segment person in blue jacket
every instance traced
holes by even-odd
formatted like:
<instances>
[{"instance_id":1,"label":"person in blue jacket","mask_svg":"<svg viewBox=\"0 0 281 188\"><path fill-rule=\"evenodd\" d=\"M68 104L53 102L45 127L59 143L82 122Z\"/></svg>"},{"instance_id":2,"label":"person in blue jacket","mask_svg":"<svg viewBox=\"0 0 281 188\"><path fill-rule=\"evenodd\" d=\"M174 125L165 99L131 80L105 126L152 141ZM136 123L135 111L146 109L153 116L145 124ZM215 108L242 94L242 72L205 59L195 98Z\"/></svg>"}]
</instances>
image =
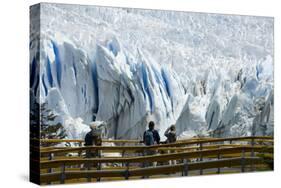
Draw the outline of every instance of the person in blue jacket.
<instances>
[{"instance_id":1,"label":"person in blue jacket","mask_svg":"<svg viewBox=\"0 0 281 188\"><path fill-rule=\"evenodd\" d=\"M152 146L150 145L160 144L160 137L158 131L154 129L155 127L155 123L152 121L150 121L148 127L150 128L144 132L143 137L143 141L146 146Z\"/></svg>"},{"instance_id":2,"label":"person in blue jacket","mask_svg":"<svg viewBox=\"0 0 281 188\"><path fill-rule=\"evenodd\" d=\"M154 129L155 127L155 123L152 121L150 121L148 127L149 127L148 130L145 131L143 135L143 142L146 146L150 146L158 144L160 144L160 137L158 131ZM155 155L157 154L157 150L149 149L145 150L144 151L144 155ZM149 162L145 162L144 164L143 162L143 167L152 166L150 165L156 166L157 164L157 162L152 162L154 163ZM145 178L146 176L142 177Z\"/></svg>"}]
</instances>

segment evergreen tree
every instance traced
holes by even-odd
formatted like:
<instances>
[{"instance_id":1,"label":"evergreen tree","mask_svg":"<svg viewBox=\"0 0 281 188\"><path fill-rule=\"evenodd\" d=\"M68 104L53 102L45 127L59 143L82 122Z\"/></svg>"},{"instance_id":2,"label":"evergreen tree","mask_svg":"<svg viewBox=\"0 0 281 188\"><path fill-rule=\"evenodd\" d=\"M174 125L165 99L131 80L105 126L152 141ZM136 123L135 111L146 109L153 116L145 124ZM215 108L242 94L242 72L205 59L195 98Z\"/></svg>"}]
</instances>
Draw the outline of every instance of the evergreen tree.
<instances>
[{"instance_id":1,"label":"evergreen tree","mask_svg":"<svg viewBox=\"0 0 281 188\"><path fill-rule=\"evenodd\" d=\"M40 106L40 134L41 139L62 139L66 137L66 132L61 123L58 123L54 124L54 122L57 117L58 116L54 114L52 110L48 109L47 108L47 103L42 103ZM44 146L49 145L47 146L54 145L55 144L47 144L41 143L42 147L44 144Z\"/></svg>"},{"instance_id":2,"label":"evergreen tree","mask_svg":"<svg viewBox=\"0 0 281 188\"><path fill-rule=\"evenodd\" d=\"M35 100L35 102L31 102L30 105L30 138L35 139L39 139L40 131L39 124L40 126L40 117L39 113L40 111L39 102L38 104Z\"/></svg>"}]
</instances>

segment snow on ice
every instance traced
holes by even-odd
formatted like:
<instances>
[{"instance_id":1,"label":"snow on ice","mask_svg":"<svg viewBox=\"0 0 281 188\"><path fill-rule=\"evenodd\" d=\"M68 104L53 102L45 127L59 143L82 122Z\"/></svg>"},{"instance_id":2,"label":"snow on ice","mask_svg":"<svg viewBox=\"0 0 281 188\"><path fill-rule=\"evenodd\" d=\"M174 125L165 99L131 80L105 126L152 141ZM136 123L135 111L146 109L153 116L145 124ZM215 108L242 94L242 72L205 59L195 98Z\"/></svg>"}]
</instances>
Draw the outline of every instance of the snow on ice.
<instances>
[{"instance_id":1,"label":"snow on ice","mask_svg":"<svg viewBox=\"0 0 281 188\"><path fill-rule=\"evenodd\" d=\"M156 122L156 127L162 136L167 127L172 124L176 124L177 131L181 138L196 136L211 136L273 135L273 19L265 17L240 16L133 9L125 8L112 8L88 6L66 5L41 3L41 39L31 26L31 56L30 83L31 93L42 103L48 101L48 108L59 115L57 121L62 122L69 138L82 138L89 129L88 124L93 121L104 121L108 122L109 138L117 138L140 139L147 125L148 121L152 120ZM39 13L31 10L31 14Z\"/></svg>"}]
</instances>

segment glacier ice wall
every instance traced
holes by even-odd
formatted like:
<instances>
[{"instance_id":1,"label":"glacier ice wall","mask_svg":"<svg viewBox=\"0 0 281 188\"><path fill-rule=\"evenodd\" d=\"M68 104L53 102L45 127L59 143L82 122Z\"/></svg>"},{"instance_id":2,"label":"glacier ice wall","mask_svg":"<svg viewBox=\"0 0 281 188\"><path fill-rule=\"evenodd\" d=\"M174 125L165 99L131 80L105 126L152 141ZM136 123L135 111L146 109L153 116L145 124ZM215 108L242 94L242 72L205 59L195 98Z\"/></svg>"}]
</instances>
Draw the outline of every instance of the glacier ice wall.
<instances>
[{"instance_id":1,"label":"glacier ice wall","mask_svg":"<svg viewBox=\"0 0 281 188\"><path fill-rule=\"evenodd\" d=\"M139 139L146 127L148 121L154 120L161 135L169 124L176 124L178 134L183 137L188 137L202 135L225 136L258 135L273 135L273 107L274 103L273 80L273 19L265 17L240 16L145 10L137 9L66 5L41 3L40 24L41 28L40 36L31 29L31 40L30 44L31 54L30 83L31 93L37 97L41 103L47 101L49 108L59 115L58 121L62 122L70 138L81 138L89 129L87 125L90 121L100 120L109 122L109 137ZM32 21L38 22L39 18Z\"/></svg>"},{"instance_id":2,"label":"glacier ice wall","mask_svg":"<svg viewBox=\"0 0 281 188\"><path fill-rule=\"evenodd\" d=\"M91 59L86 52L78 49L72 44L67 42L57 43L52 39L43 39L41 42L40 73L38 77L32 76L32 79L39 79L39 88L33 80L31 86L36 94L40 93L40 103L47 102L49 108L59 115L58 121L63 122L68 132L69 137L80 137L87 131L88 127L82 123L82 119L86 125L95 120L102 120L107 122L109 126L109 136L116 138L136 138L141 137L143 131L150 120L156 121L160 132L173 122L177 116L178 111L181 107L181 98L185 96L184 91L179 79L175 73L161 66L150 57L139 49L137 58L131 55L123 49L121 45L116 38L108 39L104 44L97 44L96 52ZM79 133L79 128L75 127L75 123L77 119L83 132ZM36 63L33 62L34 65L31 72L36 71Z\"/></svg>"}]
</instances>

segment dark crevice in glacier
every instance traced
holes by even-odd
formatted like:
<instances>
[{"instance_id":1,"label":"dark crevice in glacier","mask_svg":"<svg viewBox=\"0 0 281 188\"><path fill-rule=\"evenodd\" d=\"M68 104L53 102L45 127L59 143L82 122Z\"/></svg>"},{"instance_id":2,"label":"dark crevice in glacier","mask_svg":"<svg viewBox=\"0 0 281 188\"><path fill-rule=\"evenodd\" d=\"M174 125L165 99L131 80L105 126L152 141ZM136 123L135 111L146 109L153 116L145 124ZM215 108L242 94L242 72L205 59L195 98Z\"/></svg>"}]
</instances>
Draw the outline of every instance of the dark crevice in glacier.
<instances>
[{"instance_id":1,"label":"dark crevice in glacier","mask_svg":"<svg viewBox=\"0 0 281 188\"><path fill-rule=\"evenodd\" d=\"M86 85L84 85L84 97L86 101L87 90L86 89Z\"/></svg>"},{"instance_id":2,"label":"dark crevice in glacier","mask_svg":"<svg viewBox=\"0 0 281 188\"><path fill-rule=\"evenodd\" d=\"M148 77L146 68L144 64L142 64L142 76L144 89L147 95L148 95L150 110L150 112L153 112L153 98L149 89Z\"/></svg>"},{"instance_id":3,"label":"dark crevice in glacier","mask_svg":"<svg viewBox=\"0 0 281 188\"><path fill-rule=\"evenodd\" d=\"M215 116L215 111L213 111L211 117L209 124L208 130L209 129L210 129L213 122L214 114Z\"/></svg>"},{"instance_id":4,"label":"dark crevice in glacier","mask_svg":"<svg viewBox=\"0 0 281 188\"><path fill-rule=\"evenodd\" d=\"M139 76L137 80L138 82L138 83L140 86L144 99L146 100L146 96L145 91L143 85L143 84L142 80Z\"/></svg>"},{"instance_id":5,"label":"dark crevice in glacier","mask_svg":"<svg viewBox=\"0 0 281 188\"><path fill-rule=\"evenodd\" d=\"M129 83L127 83L127 77L123 75L121 75L120 79L122 87L123 86L124 90L123 93L124 91L124 95L127 94L128 94L128 98L130 99L126 99L126 103L127 101L129 108L130 106L134 101L135 99L131 90L129 86ZM125 84L123 85L122 84L123 82Z\"/></svg>"},{"instance_id":6,"label":"dark crevice in glacier","mask_svg":"<svg viewBox=\"0 0 281 188\"><path fill-rule=\"evenodd\" d=\"M93 109L93 113L97 113L98 112L99 102L99 96L98 81L98 76L97 71L96 62L93 62L91 66L91 71L93 83L94 93L95 107Z\"/></svg>"},{"instance_id":7,"label":"dark crevice in glacier","mask_svg":"<svg viewBox=\"0 0 281 188\"><path fill-rule=\"evenodd\" d=\"M51 71L51 66L49 58L47 58L47 76L50 86L53 87L53 79Z\"/></svg>"},{"instance_id":8,"label":"dark crevice in glacier","mask_svg":"<svg viewBox=\"0 0 281 188\"><path fill-rule=\"evenodd\" d=\"M128 89L126 90L130 97L131 101L130 105L131 104L133 103L135 99L130 88L126 88ZM129 107L130 107L130 106L129 105Z\"/></svg>"},{"instance_id":9,"label":"dark crevice in glacier","mask_svg":"<svg viewBox=\"0 0 281 188\"><path fill-rule=\"evenodd\" d=\"M42 82L45 92L45 96L49 95L48 94L48 88L47 87L44 79L45 75L43 73L42 78Z\"/></svg>"},{"instance_id":10,"label":"dark crevice in glacier","mask_svg":"<svg viewBox=\"0 0 281 188\"><path fill-rule=\"evenodd\" d=\"M165 88L169 97L171 97L171 93L170 86L167 76L163 69L162 68L161 73L162 77L164 82Z\"/></svg>"},{"instance_id":11,"label":"dark crevice in glacier","mask_svg":"<svg viewBox=\"0 0 281 188\"><path fill-rule=\"evenodd\" d=\"M55 55L55 62L57 75L57 79L59 87L61 87L61 76L62 70L61 63L59 55L59 51L58 48L54 42L53 41L51 42L53 46L53 50Z\"/></svg>"},{"instance_id":12,"label":"dark crevice in glacier","mask_svg":"<svg viewBox=\"0 0 281 188\"><path fill-rule=\"evenodd\" d=\"M114 139L117 139L118 138L118 134L119 122L118 124L119 120L119 116L117 115L115 118L115 123L116 121L115 125L114 134Z\"/></svg>"},{"instance_id":13,"label":"dark crevice in glacier","mask_svg":"<svg viewBox=\"0 0 281 188\"><path fill-rule=\"evenodd\" d=\"M36 96L38 87L39 87L39 78L40 77L36 76L36 80L34 90L35 97Z\"/></svg>"},{"instance_id":14,"label":"dark crevice in glacier","mask_svg":"<svg viewBox=\"0 0 281 188\"><path fill-rule=\"evenodd\" d=\"M173 100L171 99L172 95L172 91L170 85L169 80L167 76L167 74L162 68L161 70L161 74L164 82L165 88L169 97L171 102L172 110L172 112L174 108L173 107Z\"/></svg>"},{"instance_id":15,"label":"dark crevice in glacier","mask_svg":"<svg viewBox=\"0 0 281 188\"><path fill-rule=\"evenodd\" d=\"M33 87L35 77L37 64L35 57L34 57L32 61L31 67L30 80L30 87Z\"/></svg>"},{"instance_id":16,"label":"dark crevice in glacier","mask_svg":"<svg viewBox=\"0 0 281 188\"><path fill-rule=\"evenodd\" d=\"M73 68L76 81L77 79L77 69L75 65L75 61L73 59Z\"/></svg>"},{"instance_id":17,"label":"dark crevice in glacier","mask_svg":"<svg viewBox=\"0 0 281 188\"><path fill-rule=\"evenodd\" d=\"M259 79L259 73L260 73L259 69L257 64L255 68L256 68L256 77L258 81Z\"/></svg>"},{"instance_id":18,"label":"dark crevice in glacier","mask_svg":"<svg viewBox=\"0 0 281 188\"><path fill-rule=\"evenodd\" d=\"M85 83L84 86L83 95L85 102L86 105L87 103L87 87Z\"/></svg>"},{"instance_id":19,"label":"dark crevice in glacier","mask_svg":"<svg viewBox=\"0 0 281 188\"><path fill-rule=\"evenodd\" d=\"M108 47L110 51L115 55L113 56L117 56L118 52L119 51L115 48L114 47L112 43L110 43Z\"/></svg>"}]
</instances>

